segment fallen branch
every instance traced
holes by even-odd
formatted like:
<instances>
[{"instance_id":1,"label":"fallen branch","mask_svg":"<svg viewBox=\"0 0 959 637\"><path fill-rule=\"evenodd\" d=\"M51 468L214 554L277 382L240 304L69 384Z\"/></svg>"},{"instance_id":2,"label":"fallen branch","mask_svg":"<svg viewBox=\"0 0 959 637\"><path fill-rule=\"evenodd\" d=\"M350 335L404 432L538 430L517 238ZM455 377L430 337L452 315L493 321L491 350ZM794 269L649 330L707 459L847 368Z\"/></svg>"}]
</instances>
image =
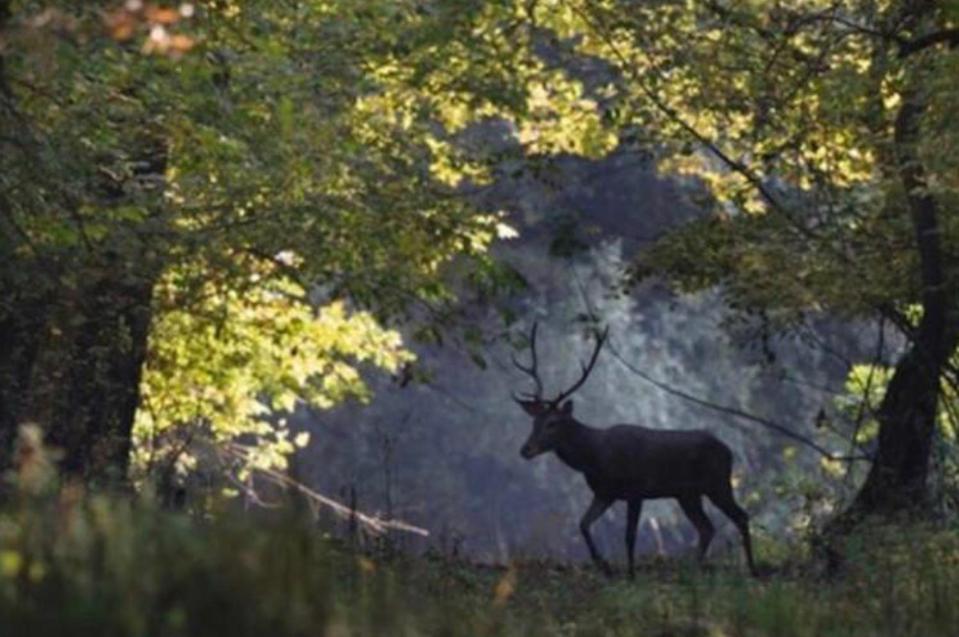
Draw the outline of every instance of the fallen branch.
<instances>
[{"instance_id":1,"label":"fallen branch","mask_svg":"<svg viewBox=\"0 0 959 637\"><path fill-rule=\"evenodd\" d=\"M297 491L311 502L326 508L342 519L353 520L362 525L369 531L376 535L383 535L390 531L399 531L426 537L430 535L428 530L400 520L392 519L385 519L358 511L312 489L304 484L277 470L257 468L256 473L269 479L276 484L292 488ZM226 447L227 451L244 460L248 458L248 451L240 445L232 444Z\"/></svg>"}]
</instances>

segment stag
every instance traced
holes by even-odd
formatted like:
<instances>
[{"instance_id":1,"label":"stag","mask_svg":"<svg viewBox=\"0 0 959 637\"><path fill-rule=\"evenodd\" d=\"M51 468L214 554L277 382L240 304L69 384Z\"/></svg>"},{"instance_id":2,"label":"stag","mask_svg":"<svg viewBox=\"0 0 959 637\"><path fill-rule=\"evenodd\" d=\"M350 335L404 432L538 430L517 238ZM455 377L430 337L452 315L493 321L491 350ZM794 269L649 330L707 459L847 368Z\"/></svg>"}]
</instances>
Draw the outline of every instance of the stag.
<instances>
[{"instance_id":1,"label":"stag","mask_svg":"<svg viewBox=\"0 0 959 637\"><path fill-rule=\"evenodd\" d=\"M733 456L730 448L706 430L664 430L622 424L600 429L585 425L573 417L573 400L568 398L585 383L608 336L608 326L601 334L597 332L595 346L587 363L581 363L581 375L574 384L551 399L543 398L543 384L539 376L536 346L537 326L535 322L528 338L531 361L526 366L513 356L513 364L532 379L535 389L522 397L514 394L513 398L533 420L533 430L521 450L522 457L528 460L552 450L564 464L583 474L593 494L593 500L580 521L580 529L593 560L608 576L612 571L597 549L590 533L591 526L615 501L624 500L627 504L626 546L629 578L634 577L634 546L643 503L646 499L674 498L697 530L699 538L698 560L703 561L714 535L714 526L704 511L702 497L707 497L735 524L741 535L747 563L751 573L756 574L751 545L748 514L735 502L731 480Z\"/></svg>"}]
</instances>

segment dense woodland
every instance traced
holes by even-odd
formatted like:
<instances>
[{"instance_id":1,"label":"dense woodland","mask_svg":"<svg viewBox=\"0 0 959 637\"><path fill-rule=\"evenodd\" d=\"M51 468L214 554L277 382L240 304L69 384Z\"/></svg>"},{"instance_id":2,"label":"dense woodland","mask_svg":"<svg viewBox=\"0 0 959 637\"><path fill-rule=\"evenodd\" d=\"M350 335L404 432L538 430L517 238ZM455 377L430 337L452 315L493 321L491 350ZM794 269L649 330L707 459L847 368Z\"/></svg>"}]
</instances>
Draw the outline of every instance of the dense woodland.
<instances>
[{"instance_id":1,"label":"dense woodland","mask_svg":"<svg viewBox=\"0 0 959 637\"><path fill-rule=\"evenodd\" d=\"M0 0L0 605L0 623L24 634L209 635L276 634L953 635L959 615L959 132L959 4L944 0L570 0L52 1ZM350 422L400 427L415 437L419 422L366 408L379 390L406 404L439 400L445 377L429 364L431 355L485 373L508 401L525 381L497 363L528 355L531 323L551 316L555 383L571 385L592 338L614 325L604 354L669 396L736 422L736 440L760 440L733 478L756 507L771 502L779 522L754 530L759 577L749 577L738 551L714 547L707 565L693 564L692 553L641 558L635 580L543 551L484 565L470 560L421 512L367 510L353 492L328 492L353 461L309 462L330 452L311 448L327 414L347 408ZM720 359L725 396L705 396L683 378L649 375L622 332L652 303L722 314L721 348L690 347L690 357ZM548 198L585 174L602 175L632 160L671 194L644 203L660 225L634 228L631 215L568 214ZM833 383L813 422L798 413L797 385L763 386L780 405L773 417L750 412L737 348L754 353L794 381ZM591 279L588 272L610 223L642 243ZM522 527L525 511L500 511L483 500L511 487L443 484L457 498ZM568 284L542 292L529 248L542 249ZM680 329L661 339L666 315L657 314L642 344L662 351L689 345ZM634 417L652 399L637 393L635 408L584 407L598 425ZM838 342L848 344L849 360L825 374L817 356ZM479 432L436 439L433 452L451 457L464 440L488 440ZM356 463L372 474L393 462L386 447ZM789 471L790 484L762 490L758 483ZM799 342L808 357L782 356L783 342ZM458 431L497 425L472 416ZM695 423L665 421L654 426L687 429ZM624 391L607 369L605 386ZM510 402L517 423L530 420Z\"/></svg>"}]
</instances>

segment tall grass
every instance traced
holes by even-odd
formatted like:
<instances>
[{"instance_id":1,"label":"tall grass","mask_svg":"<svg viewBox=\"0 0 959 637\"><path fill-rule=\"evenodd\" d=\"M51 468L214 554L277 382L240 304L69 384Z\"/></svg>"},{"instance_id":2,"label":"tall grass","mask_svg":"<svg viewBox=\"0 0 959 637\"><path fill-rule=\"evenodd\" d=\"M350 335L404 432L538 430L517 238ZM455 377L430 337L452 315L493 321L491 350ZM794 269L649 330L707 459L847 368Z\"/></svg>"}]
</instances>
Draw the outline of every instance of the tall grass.
<instances>
[{"instance_id":1,"label":"tall grass","mask_svg":"<svg viewBox=\"0 0 959 637\"><path fill-rule=\"evenodd\" d=\"M245 635L753 635L821 637L831 635L956 635L959 624L959 542L954 532L912 528L877 528L851 548L847 574L832 581L805 576L772 575L759 581L747 578L736 565L720 565L706 572L682 561L648 563L635 581L602 579L589 568L530 562L495 569L432 557L377 557L353 551L294 518L265 522L225 515L213 520L197 520L124 499L85 495L69 490L41 498L23 499L0 514L0 634L41 636L92 635L239 637Z\"/></svg>"},{"instance_id":2,"label":"tall grass","mask_svg":"<svg viewBox=\"0 0 959 637\"><path fill-rule=\"evenodd\" d=\"M438 557L388 556L361 552L325 536L305 521L289 515L257 520L227 513L204 519L164 511L142 500L85 493L80 488L58 488L21 473L0 512L0 635L61 636L72 635L178 637L409 635L554 635L827 637L832 636L953 636L959 633L959 532L942 528L883 526L868 529L848 541L846 570L842 576L827 580L811 572L778 573L759 580L746 577L741 566L716 559L714 567L702 571L686 560L647 560L635 581L602 578L590 568L534 561L491 568Z\"/></svg>"}]
</instances>

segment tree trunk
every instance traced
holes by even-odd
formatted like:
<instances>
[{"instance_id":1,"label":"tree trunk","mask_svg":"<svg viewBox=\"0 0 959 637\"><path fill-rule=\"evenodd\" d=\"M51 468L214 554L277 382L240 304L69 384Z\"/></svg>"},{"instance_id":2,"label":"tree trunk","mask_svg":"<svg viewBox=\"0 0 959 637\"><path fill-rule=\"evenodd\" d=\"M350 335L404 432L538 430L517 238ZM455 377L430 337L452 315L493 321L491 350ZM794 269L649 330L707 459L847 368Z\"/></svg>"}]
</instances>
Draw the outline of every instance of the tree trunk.
<instances>
[{"instance_id":1,"label":"tree trunk","mask_svg":"<svg viewBox=\"0 0 959 637\"><path fill-rule=\"evenodd\" d=\"M28 399L31 375L35 361L40 351L49 302L36 293L25 297L21 293L22 287L10 277L3 277L0 289L3 299L0 312L0 472L4 471L9 465L18 425ZM0 258L7 259L7 250L0 251ZM0 232L4 229L0 224Z\"/></svg>"},{"instance_id":2,"label":"tree trunk","mask_svg":"<svg viewBox=\"0 0 959 637\"><path fill-rule=\"evenodd\" d=\"M879 429L877 453L866 479L849 510L857 518L867 515L879 514L888 516L925 509L928 502L927 481L931 446L935 430L939 388L939 376L922 354L918 345L914 345L897 365L879 411Z\"/></svg>"},{"instance_id":3,"label":"tree trunk","mask_svg":"<svg viewBox=\"0 0 959 637\"><path fill-rule=\"evenodd\" d=\"M928 500L927 480L932 442L935 431L943 368L957 344L959 332L949 321L952 300L943 270L937 202L927 189L925 171L916 148L920 122L925 106L920 95L915 91L906 93L896 121L895 144L899 175L905 191L919 256L923 313L913 337L910 349L897 365L879 410L879 430L877 454L865 482L847 513L847 523L871 514L893 514L922 511Z\"/></svg>"},{"instance_id":4,"label":"tree trunk","mask_svg":"<svg viewBox=\"0 0 959 637\"><path fill-rule=\"evenodd\" d=\"M49 441L64 452L61 468L65 474L95 483L118 484L126 480L135 414L139 401L141 370L146 355L150 321L153 281L149 278L124 281L123 270L108 272L87 291L81 301L83 309L70 345L70 367L62 371L60 388L61 404L48 424Z\"/></svg>"},{"instance_id":5,"label":"tree trunk","mask_svg":"<svg viewBox=\"0 0 959 637\"><path fill-rule=\"evenodd\" d=\"M79 216L77 200L109 210L120 205L142 207L149 223L138 225L138 221L116 221L109 229L109 235L95 242L86 237L77 245L45 237L32 237L20 225L38 203L29 199L18 208L0 193L0 332L0 473L8 467L19 424L35 422L47 433L47 442L61 450L61 469L66 476L101 485L126 483L142 368L147 350L153 290L163 266L163 257L147 249L163 215L163 179L167 164L167 150L162 130L156 131L145 121L130 135L132 174L121 183L107 176L102 183L92 183L82 197L65 196L42 213L82 235L84 220ZM15 97L8 89L2 55L0 59L0 120L5 126L14 121ZM33 159L31 170L56 182L58 167L37 162L28 149L34 139L23 136L24 162ZM0 0L0 27L9 16L8 3ZM30 124L16 115L17 127Z\"/></svg>"},{"instance_id":6,"label":"tree trunk","mask_svg":"<svg viewBox=\"0 0 959 637\"><path fill-rule=\"evenodd\" d=\"M8 467L18 425L29 422L39 424L47 434L46 441L61 452L61 470L65 476L100 485L123 483L126 478L135 413L138 404L141 372L147 349L154 278L149 272L131 272L120 264L109 268L83 269L86 276L98 271L103 273L78 291L59 286L57 294L39 296L22 293L6 297L13 301L0 316L0 468Z\"/></svg>"}]
</instances>

